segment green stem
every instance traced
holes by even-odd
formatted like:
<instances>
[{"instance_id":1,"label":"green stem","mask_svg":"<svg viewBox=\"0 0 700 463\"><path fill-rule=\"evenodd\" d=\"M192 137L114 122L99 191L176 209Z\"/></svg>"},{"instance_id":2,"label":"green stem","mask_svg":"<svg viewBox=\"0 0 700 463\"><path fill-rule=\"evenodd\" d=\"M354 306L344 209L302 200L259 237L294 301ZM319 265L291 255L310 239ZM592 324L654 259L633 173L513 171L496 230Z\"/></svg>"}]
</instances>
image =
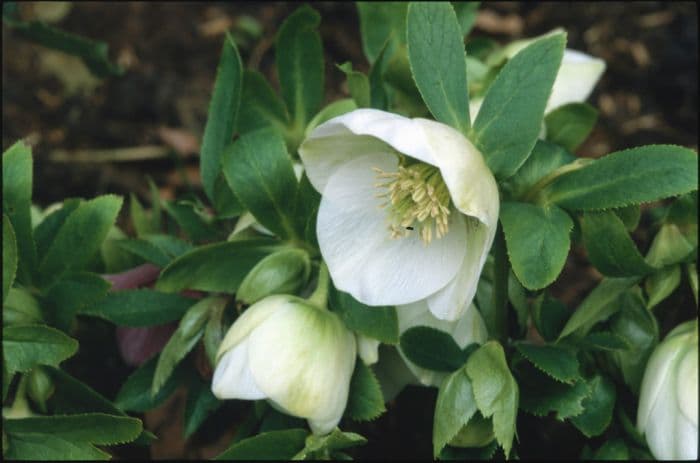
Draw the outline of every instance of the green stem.
<instances>
[{"instance_id":1,"label":"green stem","mask_svg":"<svg viewBox=\"0 0 700 463\"><path fill-rule=\"evenodd\" d=\"M330 279L327 267L325 263L321 261L319 269L319 273L317 287L308 299L308 302L317 307L323 309L327 309L327 303Z\"/></svg>"},{"instance_id":2,"label":"green stem","mask_svg":"<svg viewBox=\"0 0 700 463\"><path fill-rule=\"evenodd\" d=\"M502 228L499 223L494 242L494 275L491 312L484 314L485 321L489 332L490 338L498 340L503 344L507 341L508 334L507 329L507 294L508 288L509 266L505 240Z\"/></svg>"}]
</instances>

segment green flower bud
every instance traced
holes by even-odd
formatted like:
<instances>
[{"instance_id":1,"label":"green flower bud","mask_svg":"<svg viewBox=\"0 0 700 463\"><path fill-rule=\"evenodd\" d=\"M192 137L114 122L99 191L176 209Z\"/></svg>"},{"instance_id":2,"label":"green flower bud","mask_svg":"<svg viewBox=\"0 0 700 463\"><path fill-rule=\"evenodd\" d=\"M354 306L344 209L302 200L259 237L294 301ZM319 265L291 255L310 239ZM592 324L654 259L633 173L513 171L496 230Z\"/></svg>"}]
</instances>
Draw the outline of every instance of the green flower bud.
<instances>
[{"instance_id":1,"label":"green flower bud","mask_svg":"<svg viewBox=\"0 0 700 463\"><path fill-rule=\"evenodd\" d=\"M51 378L40 366L31 370L28 375L27 390L28 395L37 406L42 413L47 413L46 401L51 397L55 390L55 387Z\"/></svg>"},{"instance_id":2,"label":"green flower bud","mask_svg":"<svg viewBox=\"0 0 700 463\"><path fill-rule=\"evenodd\" d=\"M655 458L663 460L697 460L698 454L698 321L696 319L682 324L673 329L656 348L648 361L642 382L637 418L637 427L640 433L644 434L650 450Z\"/></svg>"},{"instance_id":3,"label":"green flower bud","mask_svg":"<svg viewBox=\"0 0 700 463\"><path fill-rule=\"evenodd\" d=\"M249 307L234 323L228 331L217 353L217 363L212 382L212 393L220 399L268 400L274 407L288 414L307 419L313 432L320 435L329 433L339 422L347 404L350 380L355 366L356 354L355 338L335 313L320 308L303 299L289 295L273 295L265 298Z\"/></svg>"},{"instance_id":4,"label":"green flower bud","mask_svg":"<svg viewBox=\"0 0 700 463\"><path fill-rule=\"evenodd\" d=\"M307 283L311 270L309 254L302 249L285 249L276 252L264 258L250 271L241 284L237 292L237 299L247 304L252 304L269 295L295 293Z\"/></svg>"},{"instance_id":5,"label":"green flower bud","mask_svg":"<svg viewBox=\"0 0 700 463\"><path fill-rule=\"evenodd\" d=\"M472 447L482 447L490 443L494 438L493 426L491 418L484 418L478 411L461 429L452 439L448 444L455 447L469 448Z\"/></svg>"},{"instance_id":6,"label":"green flower bud","mask_svg":"<svg viewBox=\"0 0 700 463\"><path fill-rule=\"evenodd\" d=\"M38 302L30 292L22 288L12 287L9 291L3 307L3 323L7 325L30 324L43 322L43 316Z\"/></svg>"}]
</instances>

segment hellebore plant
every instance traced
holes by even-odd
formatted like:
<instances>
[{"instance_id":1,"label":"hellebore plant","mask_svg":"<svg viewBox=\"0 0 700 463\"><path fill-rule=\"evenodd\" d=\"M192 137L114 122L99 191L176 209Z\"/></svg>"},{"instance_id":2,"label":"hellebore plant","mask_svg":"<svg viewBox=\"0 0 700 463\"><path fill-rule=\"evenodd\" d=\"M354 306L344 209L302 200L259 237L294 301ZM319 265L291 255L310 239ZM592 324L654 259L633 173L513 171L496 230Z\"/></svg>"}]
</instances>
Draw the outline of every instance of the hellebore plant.
<instances>
[{"instance_id":1,"label":"hellebore plant","mask_svg":"<svg viewBox=\"0 0 700 463\"><path fill-rule=\"evenodd\" d=\"M477 282L495 235L499 205L497 185L481 154L468 139L447 125L425 119L411 119L387 112L370 109L359 109L328 121L314 129L298 149L310 182L322 196L317 223L318 242L335 286L367 305L404 305L425 300L430 311L439 319L456 320L466 311L476 291Z\"/></svg>"},{"instance_id":2,"label":"hellebore plant","mask_svg":"<svg viewBox=\"0 0 700 463\"><path fill-rule=\"evenodd\" d=\"M661 460L698 460L698 323L697 319L682 324L673 329L655 349L648 361L642 382L637 417L637 429L644 435L654 457Z\"/></svg>"}]
</instances>

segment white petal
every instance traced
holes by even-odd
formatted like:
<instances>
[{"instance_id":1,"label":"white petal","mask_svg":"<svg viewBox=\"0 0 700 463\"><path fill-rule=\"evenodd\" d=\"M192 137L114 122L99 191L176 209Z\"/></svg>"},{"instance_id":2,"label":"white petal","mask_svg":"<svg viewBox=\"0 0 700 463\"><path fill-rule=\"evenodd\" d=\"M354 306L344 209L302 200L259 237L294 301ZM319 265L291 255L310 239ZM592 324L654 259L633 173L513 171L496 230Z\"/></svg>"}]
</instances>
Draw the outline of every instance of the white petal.
<instances>
[{"instance_id":1,"label":"white petal","mask_svg":"<svg viewBox=\"0 0 700 463\"><path fill-rule=\"evenodd\" d=\"M372 365L378 361L378 352L380 341L363 335L356 332L356 339L358 354L362 361L367 365Z\"/></svg>"},{"instance_id":2,"label":"white petal","mask_svg":"<svg viewBox=\"0 0 700 463\"><path fill-rule=\"evenodd\" d=\"M219 347L217 354L217 364L225 353L247 338L249 334L274 312L300 299L294 296L286 295L273 295L263 299L250 306L233 324L227 332Z\"/></svg>"},{"instance_id":3,"label":"white petal","mask_svg":"<svg viewBox=\"0 0 700 463\"><path fill-rule=\"evenodd\" d=\"M472 304L466 311L463 317L453 322L438 319L431 314L425 301L415 303L397 307L397 311L399 326L399 332L403 333L414 326L428 326L450 334L458 345L462 348L474 342L481 344L487 340L487 332L484 322L476 308ZM399 352L409 368L422 384L429 386L439 386L448 373L425 369L417 366L407 358L399 348Z\"/></svg>"},{"instance_id":4,"label":"white petal","mask_svg":"<svg viewBox=\"0 0 700 463\"><path fill-rule=\"evenodd\" d=\"M417 130L415 120L391 113L374 109L358 109L327 121L316 128L298 149L310 181L317 190L322 193L330 177L345 163L359 156L377 153L399 152L432 165L436 165L431 153L427 148L422 131Z\"/></svg>"},{"instance_id":5,"label":"white petal","mask_svg":"<svg viewBox=\"0 0 700 463\"><path fill-rule=\"evenodd\" d=\"M604 61L581 52L568 49L564 51L562 63L552 88L552 92L548 101L545 111L547 113L556 108L568 103L579 102L583 102L588 98L604 71L606 66Z\"/></svg>"},{"instance_id":6,"label":"white petal","mask_svg":"<svg viewBox=\"0 0 700 463\"><path fill-rule=\"evenodd\" d=\"M676 373L677 381L677 390L676 394L678 402L678 406L687 419L696 427L698 426L698 344L696 344L685 352L679 362Z\"/></svg>"},{"instance_id":7,"label":"white petal","mask_svg":"<svg viewBox=\"0 0 700 463\"><path fill-rule=\"evenodd\" d=\"M269 317L250 335L249 358L251 371L256 383L268 398L293 415L309 419L314 431L321 434L332 430L340 420L347 403L350 379L354 368L356 353L355 339L334 313L305 305L300 304L288 306Z\"/></svg>"},{"instance_id":8,"label":"white petal","mask_svg":"<svg viewBox=\"0 0 700 463\"><path fill-rule=\"evenodd\" d=\"M348 292L359 301L369 305L393 305L410 303L424 298L446 285L455 275L465 255L465 220L461 214L454 213L450 215L450 226L447 235L426 245L415 231L405 238L392 239L388 228L387 211L380 208L382 199L375 196L382 191L374 186L377 181L372 168L376 167L389 172L397 170L397 159L388 153L358 157L337 170L329 180L322 197L317 220L318 242L335 286L342 291Z\"/></svg>"},{"instance_id":9,"label":"white petal","mask_svg":"<svg viewBox=\"0 0 700 463\"><path fill-rule=\"evenodd\" d=\"M425 149L434 160L432 164L439 168L443 179L450 192L451 198L456 208L461 212L469 216L475 217L488 226L496 226L499 210L499 196L497 184L482 155L474 145L458 131L444 124L425 119L415 119L416 125L422 129L426 145Z\"/></svg>"},{"instance_id":10,"label":"white petal","mask_svg":"<svg viewBox=\"0 0 700 463\"><path fill-rule=\"evenodd\" d=\"M413 384L420 385L419 381L409 368L395 346L383 345L379 347L379 361L373 368L382 391L385 403L394 399L406 385Z\"/></svg>"},{"instance_id":11,"label":"white petal","mask_svg":"<svg viewBox=\"0 0 700 463\"><path fill-rule=\"evenodd\" d=\"M496 223L489 227L473 219L468 219L466 223L467 229L467 250L461 266L454 279L443 288L428 297L427 302L431 312L437 318L450 321L458 319L469 307L476 293L479 278L495 236Z\"/></svg>"},{"instance_id":12,"label":"white petal","mask_svg":"<svg viewBox=\"0 0 700 463\"><path fill-rule=\"evenodd\" d=\"M256 400L266 398L265 394L258 388L256 383L250 372L248 361L248 341L246 340L224 354L218 363L214 372L212 383L212 391L215 396L220 399L233 399Z\"/></svg>"}]
</instances>

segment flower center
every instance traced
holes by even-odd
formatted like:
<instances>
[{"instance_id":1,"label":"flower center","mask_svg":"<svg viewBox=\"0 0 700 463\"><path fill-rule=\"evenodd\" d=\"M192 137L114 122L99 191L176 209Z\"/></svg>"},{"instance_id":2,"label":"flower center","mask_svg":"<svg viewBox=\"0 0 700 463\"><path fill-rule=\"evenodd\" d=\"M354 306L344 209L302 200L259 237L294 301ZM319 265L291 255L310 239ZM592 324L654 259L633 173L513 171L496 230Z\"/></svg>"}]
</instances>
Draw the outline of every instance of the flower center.
<instances>
[{"instance_id":1,"label":"flower center","mask_svg":"<svg viewBox=\"0 0 700 463\"><path fill-rule=\"evenodd\" d=\"M419 162L408 166L400 165L397 172L385 172L377 167L373 168L380 182L374 186L384 190L376 196L387 199L380 207L387 207L389 211L388 218L390 223L389 228L392 238L399 238L408 236L410 231L417 230L425 244L429 244L434 235L438 240L447 234L450 209L450 197L449 192L437 168L427 164Z\"/></svg>"}]
</instances>

